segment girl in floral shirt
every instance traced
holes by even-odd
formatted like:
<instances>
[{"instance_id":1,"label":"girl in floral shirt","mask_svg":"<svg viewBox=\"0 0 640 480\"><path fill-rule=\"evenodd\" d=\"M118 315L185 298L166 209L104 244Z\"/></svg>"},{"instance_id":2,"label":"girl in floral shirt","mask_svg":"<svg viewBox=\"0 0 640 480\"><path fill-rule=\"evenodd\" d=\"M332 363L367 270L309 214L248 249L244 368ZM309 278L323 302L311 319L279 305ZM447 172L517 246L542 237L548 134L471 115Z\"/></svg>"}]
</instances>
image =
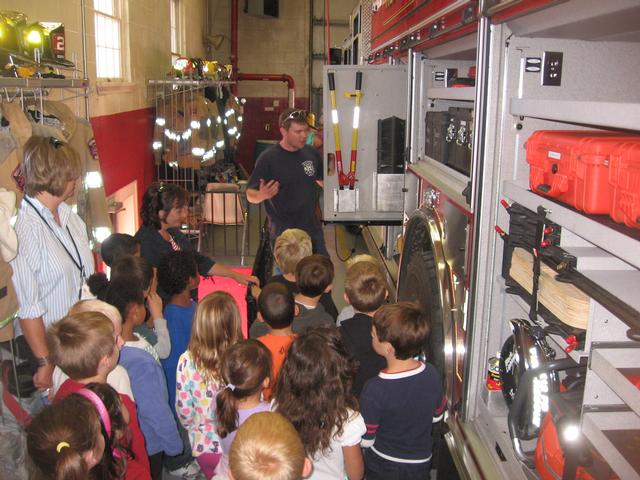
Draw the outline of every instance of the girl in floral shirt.
<instances>
[{"instance_id":1,"label":"girl in floral shirt","mask_svg":"<svg viewBox=\"0 0 640 480\"><path fill-rule=\"evenodd\" d=\"M189 434L193 454L207 478L212 478L222 454L219 436L216 432L216 395L225 386L221 376L221 360L226 349L242 339L241 322L238 308L232 296L225 292L219 291L206 296L198 305L193 324L190 342L187 350L180 356L177 368L176 399L176 410L180 421Z\"/></svg>"}]
</instances>

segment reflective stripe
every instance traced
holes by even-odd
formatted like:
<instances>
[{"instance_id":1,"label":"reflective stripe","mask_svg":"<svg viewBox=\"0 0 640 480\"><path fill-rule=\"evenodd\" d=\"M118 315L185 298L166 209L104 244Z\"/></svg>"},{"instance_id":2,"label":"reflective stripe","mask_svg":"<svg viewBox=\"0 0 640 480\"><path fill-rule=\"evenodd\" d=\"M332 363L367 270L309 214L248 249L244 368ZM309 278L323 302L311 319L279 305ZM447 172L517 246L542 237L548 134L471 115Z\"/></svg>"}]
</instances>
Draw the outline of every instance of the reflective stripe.
<instances>
[{"instance_id":1,"label":"reflective stripe","mask_svg":"<svg viewBox=\"0 0 640 480\"><path fill-rule=\"evenodd\" d=\"M432 457L432 455L425 459L404 459L395 457L382 453L375 449L375 447L371 445L371 450L376 453L380 457L393 462L409 464L421 464L426 463L430 461Z\"/></svg>"}]
</instances>

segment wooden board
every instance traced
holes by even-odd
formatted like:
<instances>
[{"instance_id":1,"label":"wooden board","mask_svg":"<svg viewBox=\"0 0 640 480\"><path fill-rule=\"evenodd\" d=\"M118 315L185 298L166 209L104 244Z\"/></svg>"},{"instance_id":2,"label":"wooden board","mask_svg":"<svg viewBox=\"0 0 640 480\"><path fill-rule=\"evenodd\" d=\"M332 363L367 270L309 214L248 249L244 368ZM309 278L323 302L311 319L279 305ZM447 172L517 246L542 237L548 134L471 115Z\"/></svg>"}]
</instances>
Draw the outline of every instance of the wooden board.
<instances>
[{"instance_id":1,"label":"wooden board","mask_svg":"<svg viewBox=\"0 0 640 480\"><path fill-rule=\"evenodd\" d=\"M556 272L542 262L539 283L538 301L564 323L575 328L586 329L588 322L590 298L576 287L570 284L555 281ZM509 273L511 277L528 292L532 293L533 275L533 254L521 248L515 248L512 257L511 267Z\"/></svg>"}]
</instances>

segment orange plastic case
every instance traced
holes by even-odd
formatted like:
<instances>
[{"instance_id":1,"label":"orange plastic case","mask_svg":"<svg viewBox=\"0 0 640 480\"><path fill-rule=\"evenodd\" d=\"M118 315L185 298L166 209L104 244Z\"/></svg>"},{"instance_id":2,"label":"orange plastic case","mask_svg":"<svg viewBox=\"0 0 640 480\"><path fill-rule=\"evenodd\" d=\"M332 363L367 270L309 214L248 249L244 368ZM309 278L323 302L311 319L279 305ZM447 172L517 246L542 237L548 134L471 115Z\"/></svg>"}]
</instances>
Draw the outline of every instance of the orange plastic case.
<instances>
[{"instance_id":1,"label":"orange plastic case","mask_svg":"<svg viewBox=\"0 0 640 480\"><path fill-rule=\"evenodd\" d=\"M623 132L544 130L534 132L526 143L527 161L530 165L530 187L532 191L542 195L554 198L588 214L609 214L615 221L640 229L640 136L632 136Z\"/></svg>"},{"instance_id":2,"label":"orange plastic case","mask_svg":"<svg viewBox=\"0 0 640 480\"><path fill-rule=\"evenodd\" d=\"M613 220L619 223L623 223L629 227L640 228L640 139L638 141L624 144L619 147L613 155L610 168L610 182L612 186L610 215Z\"/></svg>"}]
</instances>

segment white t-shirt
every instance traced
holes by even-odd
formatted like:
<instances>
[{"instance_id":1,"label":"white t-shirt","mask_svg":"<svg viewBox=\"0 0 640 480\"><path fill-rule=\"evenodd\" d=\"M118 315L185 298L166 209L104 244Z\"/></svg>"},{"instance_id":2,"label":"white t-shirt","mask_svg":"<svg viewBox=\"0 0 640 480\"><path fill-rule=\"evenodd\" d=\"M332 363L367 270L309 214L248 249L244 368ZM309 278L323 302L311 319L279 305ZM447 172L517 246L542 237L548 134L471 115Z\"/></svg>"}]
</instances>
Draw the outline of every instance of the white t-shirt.
<instances>
[{"instance_id":1,"label":"white t-shirt","mask_svg":"<svg viewBox=\"0 0 640 480\"><path fill-rule=\"evenodd\" d=\"M364 420L360 413L349 410L349 419L343 426L343 431L340 437L333 436L330 446L330 451L323 455L320 451L312 457L313 465L313 471L308 480L333 480L346 478L342 447L359 445L362 437L366 431Z\"/></svg>"}]
</instances>

